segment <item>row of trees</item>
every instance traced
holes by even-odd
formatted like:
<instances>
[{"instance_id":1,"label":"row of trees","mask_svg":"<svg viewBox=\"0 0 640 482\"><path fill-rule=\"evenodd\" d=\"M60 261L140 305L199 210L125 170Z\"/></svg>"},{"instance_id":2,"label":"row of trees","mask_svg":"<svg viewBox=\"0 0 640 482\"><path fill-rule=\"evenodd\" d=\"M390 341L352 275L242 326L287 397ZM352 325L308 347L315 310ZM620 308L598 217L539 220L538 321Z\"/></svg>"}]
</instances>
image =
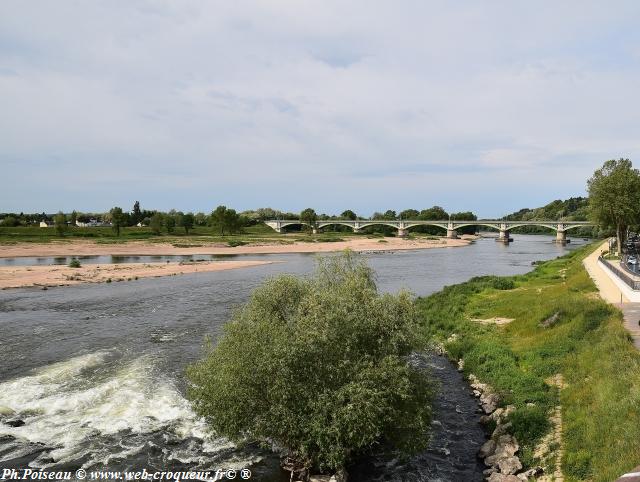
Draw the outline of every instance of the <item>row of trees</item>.
<instances>
[{"instance_id":1,"label":"row of trees","mask_svg":"<svg viewBox=\"0 0 640 482\"><path fill-rule=\"evenodd\" d=\"M0 214L0 226L11 227L36 224L42 221L55 225L58 232L62 234L77 223L85 223L94 222L98 225L109 225L119 235L122 228L141 225L150 227L154 233L159 234L163 232L173 233L178 229L183 229L187 235L196 227L213 226L223 235L235 233L246 227L272 219L291 220L300 219L314 226L318 221L337 220L394 220L409 219L430 220L465 219L474 220L478 218L471 212L447 213L440 205L421 210L407 209L398 213L393 210L377 212L368 217L359 216L352 210L345 210L339 215L317 214L314 209L308 208L299 213L285 212L269 208L262 208L239 213L233 209L220 205L208 215L202 212L195 213L172 210L165 212L141 209L140 202L136 200L131 211L126 211L117 206L105 213L82 213L75 210L68 214L60 212L54 215L14 213ZM379 232L390 234L394 231L391 227L373 226L366 229L365 232ZM414 231L429 234L439 234L438 228L426 226L414 228ZM334 226L327 228L336 231L350 231L347 226ZM462 228L461 233L475 233L474 227Z\"/></svg>"}]
</instances>

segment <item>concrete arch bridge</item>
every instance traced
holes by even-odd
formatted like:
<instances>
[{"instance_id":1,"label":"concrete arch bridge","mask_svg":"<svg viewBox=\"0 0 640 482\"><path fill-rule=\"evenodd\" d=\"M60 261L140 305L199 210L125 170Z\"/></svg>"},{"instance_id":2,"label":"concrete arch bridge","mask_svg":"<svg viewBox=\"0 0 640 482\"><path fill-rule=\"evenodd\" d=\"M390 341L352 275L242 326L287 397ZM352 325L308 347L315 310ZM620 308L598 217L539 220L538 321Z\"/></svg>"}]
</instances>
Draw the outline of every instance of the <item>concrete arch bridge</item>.
<instances>
[{"instance_id":1,"label":"concrete arch bridge","mask_svg":"<svg viewBox=\"0 0 640 482\"><path fill-rule=\"evenodd\" d=\"M540 226L556 231L556 242L566 243L567 239L566 232L571 229L587 226L594 226L594 223L586 221L514 221L492 220L446 220L442 221L406 220L333 220L317 221L315 225L297 220L268 220L264 223L280 233L284 227L294 225L304 225L310 227L315 235L323 227L331 225L340 225L349 226L355 233L368 226L379 225L389 226L398 230L398 236L406 236L410 227L421 226L434 226L439 227L446 231L448 238L457 238L457 229L468 226L481 226L493 228L499 231L498 241L509 242L509 231L522 226Z\"/></svg>"}]
</instances>

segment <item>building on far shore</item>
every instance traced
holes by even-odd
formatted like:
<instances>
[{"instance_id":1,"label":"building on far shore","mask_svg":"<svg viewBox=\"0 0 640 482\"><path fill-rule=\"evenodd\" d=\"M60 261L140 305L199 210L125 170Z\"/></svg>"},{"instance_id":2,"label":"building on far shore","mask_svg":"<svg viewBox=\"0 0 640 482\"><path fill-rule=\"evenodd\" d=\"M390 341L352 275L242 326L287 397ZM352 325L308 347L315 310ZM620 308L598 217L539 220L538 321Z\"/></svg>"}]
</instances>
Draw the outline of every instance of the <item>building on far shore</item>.
<instances>
[{"instance_id":1,"label":"building on far shore","mask_svg":"<svg viewBox=\"0 0 640 482\"><path fill-rule=\"evenodd\" d=\"M45 228L52 226L45 221L40 221L39 226L39 227L44 228Z\"/></svg>"},{"instance_id":2,"label":"building on far shore","mask_svg":"<svg viewBox=\"0 0 640 482\"><path fill-rule=\"evenodd\" d=\"M93 218L89 219L89 221L85 222L84 222L77 220L76 221L75 225L78 227L98 227L111 226L111 223L106 223Z\"/></svg>"}]
</instances>

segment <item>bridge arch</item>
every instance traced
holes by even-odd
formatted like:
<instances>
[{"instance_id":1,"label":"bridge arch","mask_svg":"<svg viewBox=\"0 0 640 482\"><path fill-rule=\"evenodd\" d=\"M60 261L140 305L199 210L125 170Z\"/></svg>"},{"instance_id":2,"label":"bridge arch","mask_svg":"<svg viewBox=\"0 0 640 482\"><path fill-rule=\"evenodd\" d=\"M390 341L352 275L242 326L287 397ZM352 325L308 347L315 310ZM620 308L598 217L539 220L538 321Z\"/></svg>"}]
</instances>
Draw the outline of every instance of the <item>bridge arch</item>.
<instances>
[{"instance_id":1,"label":"bridge arch","mask_svg":"<svg viewBox=\"0 0 640 482\"><path fill-rule=\"evenodd\" d=\"M419 223L407 223L404 225L406 230L413 227L422 226L432 227L431 226L440 228L445 230L446 231L448 230L448 226L446 224L438 223L423 223L417 222Z\"/></svg>"},{"instance_id":2,"label":"bridge arch","mask_svg":"<svg viewBox=\"0 0 640 482\"><path fill-rule=\"evenodd\" d=\"M395 229L400 229L400 228L397 222L395 224L381 220L382 221L368 221L360 222L358 228L360 229L376 225L382 225L391 227Z\"/></svg>"},{"instance_id":3,"label":"bridge arch","mask_svg":"<svg viewBox=\"0 0 640 482\"><path fill-rule=\"evenodd\" d=\"M499 230L501 229L499 224L495 224L479 222L473 222L475 223L454 224L454 229L457 230L457 229L469 226L482 226L489 227L493 229Z\"/></svg>"},{"instance_id":4,"label":"bridge arch","mask_svg":"<svg viewBox=\"0 0 640 482\"><path fill-rule=\"evenodd\" d=\"M356 222L352 221L351 222L336 220L334 221L322 221L317 223L317 228L319 229L323 228L327 226L336 225L346 226L351 228L353 229L355 228L354 223Z\"/></svg>"},{"instance_id":5,"label":"bridge arch","mask_svg":"<svg viewBox=\"0 0 640 482\"><path fill-rule=\"evenodd\" d=\"M583 227L588 227L593 228L596 226L594 225L569 225L569 226L564 228L564 229L562 230L567 231L571 229Z\"/></svg>"},{"instance_id":6,"label":"bridge arch","mask_svg":"<svg viewBox=\"0 0 640 482\"><path fill-rule=\"evenodd\" d=\"M534 226L543 227L554 230L554 231L558 231L558 226L556 225L545 223L543 222L539 223L535 222L537 223L516 224L512 225L507 225L506 230L509 231L520 227L529 226Z\"/></svg>"}]
</instances>

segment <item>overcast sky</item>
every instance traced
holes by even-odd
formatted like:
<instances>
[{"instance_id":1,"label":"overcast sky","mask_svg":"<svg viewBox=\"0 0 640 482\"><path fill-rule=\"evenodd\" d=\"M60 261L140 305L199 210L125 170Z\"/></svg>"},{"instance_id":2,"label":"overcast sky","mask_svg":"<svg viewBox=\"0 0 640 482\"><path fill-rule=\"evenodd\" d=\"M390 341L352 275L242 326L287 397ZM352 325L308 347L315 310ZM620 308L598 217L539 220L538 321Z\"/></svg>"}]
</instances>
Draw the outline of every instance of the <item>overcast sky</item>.
<instances>
[{"instance_id":1,"label":"overcast sky","mask_svg":"<svg viewBox=\"0 0 640 482\"><path fill-rule=\"evenodd\" d=\"M608 158L630 157L640 167L640 11L639 1L357 1L275 1L1 0L0 15L0 211L104 211L117 204L129 210L136 199L147 209L208 211L222 203L240 210L268 206L294 212L310 206L319 212L338 213L348 208L366 216L377 210L431 207L434 203L452 211L471 210L484 217L500 216L523 207L535 207L556 199L585 194L585 180Z\"/></svg>"}]
</instances>

